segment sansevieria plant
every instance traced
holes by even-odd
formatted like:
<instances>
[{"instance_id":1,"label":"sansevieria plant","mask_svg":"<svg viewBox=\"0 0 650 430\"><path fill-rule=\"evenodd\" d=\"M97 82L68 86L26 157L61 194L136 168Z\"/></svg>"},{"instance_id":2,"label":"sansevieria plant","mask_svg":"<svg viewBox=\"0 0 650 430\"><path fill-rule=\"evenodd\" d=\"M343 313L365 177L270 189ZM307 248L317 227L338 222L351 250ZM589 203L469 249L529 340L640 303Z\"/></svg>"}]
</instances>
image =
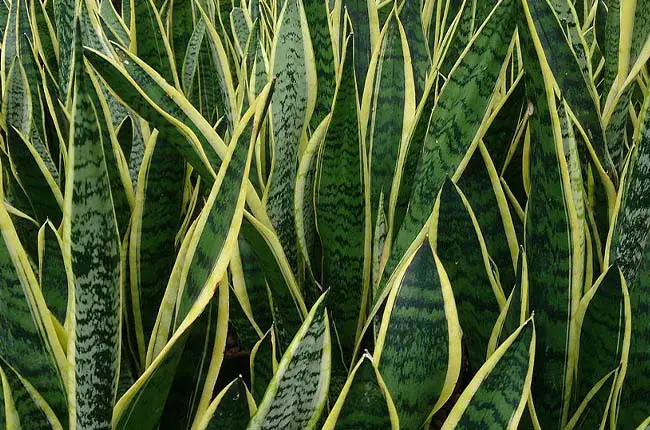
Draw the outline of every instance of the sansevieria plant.
<instances>
[{"instance_id":1,"label":"sansevieria plant","mask_svg":"<svg viewBox=\"0 0 650 430\"><path fill-rule=\"evenodd\" d=\"M518 429L650 429L650 54L650 0L0 0L0 85L0 427L10 429Z\"/></svg>"}]
</instances>

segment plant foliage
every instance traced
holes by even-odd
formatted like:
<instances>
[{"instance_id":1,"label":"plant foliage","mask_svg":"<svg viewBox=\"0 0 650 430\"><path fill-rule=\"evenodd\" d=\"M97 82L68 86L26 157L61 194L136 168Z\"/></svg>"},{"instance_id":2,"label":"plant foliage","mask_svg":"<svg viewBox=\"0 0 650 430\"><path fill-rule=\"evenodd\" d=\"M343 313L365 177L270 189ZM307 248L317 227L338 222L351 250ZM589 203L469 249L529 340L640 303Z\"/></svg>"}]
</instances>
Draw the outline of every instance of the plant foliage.
<instances>
[{"instance_id":1,"label":"plant foliage","mask_svg":"<svg viewBox=\"0 0 650 430\"><path fill-rule=\"evenodd\" d=\"M644 429L650 427L650 78L650 0L121 0L0 0L0 427L11 429L479 429Z\"/></svg>"}]
</instances>

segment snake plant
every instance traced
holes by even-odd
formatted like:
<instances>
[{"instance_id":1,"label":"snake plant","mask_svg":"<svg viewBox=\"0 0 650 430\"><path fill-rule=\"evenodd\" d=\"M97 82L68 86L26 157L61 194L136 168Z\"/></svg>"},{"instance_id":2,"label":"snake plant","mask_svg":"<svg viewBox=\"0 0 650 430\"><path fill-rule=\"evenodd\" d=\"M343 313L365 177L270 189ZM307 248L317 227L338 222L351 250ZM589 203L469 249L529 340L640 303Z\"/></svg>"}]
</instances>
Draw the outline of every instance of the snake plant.
<instances>
[{"instance_id":1,"label":"snake plant","mask_svg":"<svg viewBox=\"0 0 650 430\"><path fill-rule=\"evenodd\" d=\"M0 427L11 429L518 429L650 429L650 23L650 0L0 0L0 198Z\"/></svg>"}]
</instances>

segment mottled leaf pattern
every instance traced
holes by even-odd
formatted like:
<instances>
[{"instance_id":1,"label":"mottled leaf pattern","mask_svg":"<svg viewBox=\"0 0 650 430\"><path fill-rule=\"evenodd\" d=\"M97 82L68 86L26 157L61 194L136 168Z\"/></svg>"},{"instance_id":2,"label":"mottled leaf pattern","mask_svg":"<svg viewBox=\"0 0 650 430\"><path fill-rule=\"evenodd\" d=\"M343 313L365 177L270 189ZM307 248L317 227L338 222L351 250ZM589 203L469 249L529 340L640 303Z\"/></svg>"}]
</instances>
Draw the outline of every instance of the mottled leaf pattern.
<instances>
[{"instance_id":1,"label":"mottled leaf pattern","mask_svg":"<svg viewBox=\"0 0 650 430\"><path fill-rule=\"evenodd\" d=\"M327 398L326 394L329 386L331 354L329 323L325 305L325 296L322 296L314 306L289 347L282 358L256 413L248 424L248 429L312 429L316 427Z\"/></svg>"},{"instance_id":2,"label":"mottled leaf pattern","mask_svg":"<svg viewBox=\"0 0 650 430\"><path fill-rule=\"evenodd\" d=\"M405 217L397 235L383 278L390 275L431 214L436 195L446 176L454 173L466 152L471 146L485 114L515 26L515 0L502 0L498 5L488 21L460 62L455 68L441 91L440 100L433 111L418 164L414 174L413 187Z\"/></svg>"},{"instance_id":3,"label":"mottled leaf pattern","mask_svg":"<svg viewBox=\"0 0 650 430\"><path fill-rule=\"evenodd\" d=\"M102 132L90 92L94 90L81 67L76 74L74 94L73 125L72 138L68 149L69 165L66 177L64 244L71 259L74 276L74 302L72 318L75 329L70 337L68 349L74 360L74 373L76 412L74 419L80 428L110 428L116 392L120 351L121 300L120 283L120 243L102 142Z\"/></svg>"},{"instance_id":4,"label":"mottled leaf pattern","mask_svg":"<svg viewBox=\"0 0 650 430\"><path fill-rule=\"evenodd\" d=\"M297 266L297 248L295 244L295 230L293 226L293 191L298 165L298 151L301 139L313 109L313 86L316 82L309 82L314 75L313 53L301 0L287 0L279 18L279 24L272 55L272 73L276 79L276 87L271 104L271 121L273 133L273 161L269 179L267 209L290 263L295 270Z\"/></svg>"},{"instance_id":5,"label":"mottled leaf pattern","mask_svg":"<svg viewBox=\"0 0 650 430\"><path fill-rule=\"evenodd\" d=\"M319 182L316 200L316 220L323 250L323 265L322 284L330 290L330 309L337 328L338 337L344 349L344 360L349 362L355 340L360 306L362 302L362 291L364 272L364 234L362 221L364 217L364 191L362 180L361 150L359 140L359 128L356 110L356 91L353 66L353 42L349 37L346 47L342 75L336 94L332 116L320 154Z\"/></svg>"},{"instance_id":6,"label":"mottled leaf pattern","mask_svg":"<svg viewBox=\"0 0 650 430\"><path fill-rule=\"evenodd\" d=\"M535 358L535 344L536 334L532 319L525 323L502 344L481 368L462 394L441 429L474 429L478 428L495 429L517 429L525 406L532 377L533 365Z\"/></svg>"},{"instance_id":7,"label":"mottled leaf pattern","mask_svg":"<svg viewBox=\"0 0 650 430\"><path fill-rule=\"evenodd\" d=\"M433 252L429 240L425 239L410 263L402 281L394 287L388 300L382 323L381 332L378 342L381 353L375 352L379 362L378 367L395 404L399 418L400 428L409 429L419 429L435 410L444 404L451 394L451 389L455 384L460 372L461 335L456 308L450 283L441 262Z\"/></svg>"}]
</instances>

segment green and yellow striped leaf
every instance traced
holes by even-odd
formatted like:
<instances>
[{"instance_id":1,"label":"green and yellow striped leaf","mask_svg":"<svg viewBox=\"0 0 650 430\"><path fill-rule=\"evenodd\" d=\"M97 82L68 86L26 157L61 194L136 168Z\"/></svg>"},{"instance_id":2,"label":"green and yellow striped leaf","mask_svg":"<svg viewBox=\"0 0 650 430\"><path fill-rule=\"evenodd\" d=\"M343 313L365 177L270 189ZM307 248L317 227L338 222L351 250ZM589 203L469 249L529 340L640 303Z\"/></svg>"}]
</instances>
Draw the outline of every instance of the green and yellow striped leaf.
<instances>
[{"instance_id":1,"label":"green and yellow striped leaf","mask_svg":"<svg viewBox=\"0 0 650 430\"><path fill-rule=\"evenodd\" d=\"M367 430L378 429L399 429L398 419L395 409L385 384L370 354L364 354L357 364L350 373L342 390L327 419L323 425L324 430L337 429L341 430L350 429Z\"/></svg>"},{"instance_id":2,"label":"green and yellow striped leaf","mask_svg":"<svg viewBox=\"0 0 650 430\"><path fill-rule=\"evenodd\" d=\"M482 128L497 80L508 51L508 47L514 33L516 4L515 0L501 0L495 7L487 21L474 38L455 67L440 93L439 100L431 115L421 154L413 177L408 208L403 221L398 231L383 277L384 284L430 216L436 195L446 176L450 176L463 167L463 160L468 150L474 150L482 133Z\"/></svg>"},{"instance_id":3,"label":"green and yellow striped leaf","mask_svg":"<svg viewBox=\"0 0 650 430\"><path fill-rule=\"evenodd\" d=\"M300 144L313 111L316 98L316 71L306 15L301 0L286 0L279 17L271 55L271 73L276 79L275 91L271 102L272 160L265 198L267 212L276 230L292 268L296 271L298 254L294 224L293 207L294 184L298 167Z\"/></svg>"},{"instance_id":4,"label":"green and yellow striped leaf","mask_svg":"<svg viewBox=\"0 0 650 430\"><path fill-rule=\"evenodd\" d=\"M526 405L533 374L533 365L535 361L536 341L535 327L532 318L527 321L501 345L479 370L460 396L441 429L474 429L478 428L493 429L517 429Z\"/></svg>"},{"instance_id":5,"label":"green and yellow striped leaf","mask_svg":"<svg viewBox=\"0 0 650 430\"><path fill-rule=\"evenodd\" d=\"M132 3L131 8L132 11L130 29L130 51L136 55L158 72L170 84L180 89L180 85L176 71L174 56L169 44L159 13L154 4L153 0L131 0Z\"/></svg>"},{"instance_id":6,"label":"green and yellow striped leaf","mask_svg":"<svg viewBox=\"0 0 650 430\"><path fill-rule=\"evenodd\" d=\"M539 352L532 385L532 391L540 424L544 428L559 428L566 422L574 372L577 345L572 319L583 289L581 263L585 256L581 253L578 220L565 151L561 125L551 72L543 54L543 48L534 31L533 17L525 2L521 18L528 22L519 27L524 62L526 90L530 108L534 110L529 120L530 134L530 188L525 217L525 242L528 267L530 312L535 312L536 328L539 334Z\"/></svg>"},{"instance_id":7,"label":"green and yellow striped leaf","mask_svg":"<svg viewBox=\"0 0 650 430\"><path fill-rule=\"evenodd\" d=\"M469 370L473 375L485 361L492 329L506 300L501 286L492 274L486 247L481 231L473 211L464 195L451 181L447 180L442 186L439 210L432 223L432 229L435 233L435 250L446 270L457 304L458 319L463 332L464 345L467 356Z\"/></svg>"},{"instance_id":8,"label":"green and yellow striped leaf","mask_svg":"<svg viewBox=\"0 0 650 430\"><path fill-rule=\"evenodd\" d=\"M248 424L248 429L315 429L326 402L330 379L331 357L331 346L329 320L325 305L325 294L315 304L283 356L262 400L259 405L256 413Z\"/></svg>"},{"instance_id":9,"label":"green and yellow striped leaf","mask_svg":"<svg viewBox=\"0 0 650 430\"><path fill-rule=\"evenodd\" d=\"M226 386L215 398L199 421L196 421L193 427L198 430L203 430L205 429L214 430L226 428L236 430L245 430L247 422L256 409L254 400L246 385L241 377L239 377Z\"/></svg>"},{"instance_id":10,"label":"green and yellow striped leaf","mask_svg":"<svg viewBox=\"0 0 650 430\"><path fill-rule=\"evenodd\" d=\"M146 147L143 161L139 173L139 178L135 196L135 205L132 218L129 251L131 298L133 304L135 323L142 332L143 340L150 339L158 309L164 294L164 288L160 281L168 279L171 273L176 256L175 237L181 221L183 190L179 185L185 179L185 165L182 158L170 140L166 139L166 135L154 132Z\"/></svg>"},{"instance_id":11,"label":"green and yellow striped leaf","mask_svg":"<svg viewBox=\"0 0 650 430\"><path fill-rule=\"evenodd\" d=\"M620 400L619 425L631 427L639 424L647 413L647 407L641 399L646 386L650 380L650 367L648 363L648 321L650 317L650 303L648 267L649 243L647 239L648 210L650 206L647 189L650 178L649 174L648 153L650 149L650 95L646 94L634 140L635 145L630 156L619 192L617 204L617 212L608 241L605 258L608 263L614 263L618 265L630 287L630 296L632 319L632 331L627 373L619 378L625 383Z\"/></svg>"},{"instance_id":12,"label":"green and yellow striped leaf","mask_svg":"<svg viewBox=\"0 0 650 430\"><path fill-rule=\"evenodd\" d=\"M303 4L310 34L313 52L313 57L315 65L317 82L317 91L313 114L310 123L311 128L315 130L331 109L336 85L336 79L335 75L336 67L332 39L330 32L329 17L329 12L326 0L304 0Z\"/></svg>"},{"instance_id":13,"label":"green and yellow striped leaf","mask_svg":"<svg viewBox=\"0 0 650 430\"><path fill-rule=\"evenodd\" d=\"M46 416L51 426L60 428L68 420L67 383L65 376L68 365L62 348L58 340L50 315L27 256L19 240L14 226L4 205L0 205L0 231L2 235L0 242L0 284L0 315L2 315L2 334L0 338L0 358L7 372L16 372L8 377L15 381L19 374L22 378L21 384L28 384L32 401Z\"/></svg>"},{"instance_id":14,"label":"green and yellow striped leaf","mask_svg":"<svg viewBox=\"0 0 650 430\"><path fill-rule=\"evenodd\" d=\"M566 99L576 117L592 151L592 161L596 166L601 179L607 188L613 188L610 177L615 179L617 174L609 153L597 105L594 99L594 90L589 76L584 75L575 52L567 40L551 5L545 0L525 0L523 4L532 21L529 28L543 50L539 55L544 57L552 74L560 89L562 97Z\"/></svg>"},{"instance_id":15,"label":"green and yellow striped leaf","mask_svg":"<svg viewBox=\"0 0 650 430\"><path fill-rule=\"evenodd\" d=\"M44 298L49 310L58 320L61 324L65 322L68 302L69 269L70 271L69 261L64 257L63 250L63 242L55 226L48 220L41 228L38 235L39 263L39 275L40 285Z\"/></svg>"},{"instance_id":16,"label":"green and yellow striped leaf","mask_svg":"<svg viewBox=\"0 0 650 430\"><path fill-rule=\"evenodd\" d=\"M414 0L405 0L399 4L398 2L399 18L404 25L405 37L408 42L410 62L414 79L415 97L418 102L422 99L424 92L426 80L429 72L431 62L427 44L423 30L424 26L422 21L423 17L421 10L421 2Z\"/></svg>"},{"instance_id":17,"label":"green and yellow striped leaf","mask_svg":"<svg viewBox=\"0 0 650 430\"><path fill-rule=\"evenodd\" d=\"M348 364L352 357L352 351L364 311L367 277L364 259L367 234L363 222L366 216L363 177L362 153L357 115L357 91L354 75L353 44L351 35L346 42L340 80L337 88L331 120L319 154L318 165L318 187L316 191L316 223L322 246L323 260L322 285L329 290L330 308L337 332L337 336L343 350L343 364ZM342 364L337 356L334 362L336 370Z\"/></svg>"},{"instance_id":18,"label":"green and yellow striped leaf","mask_svg":"<svg viewBox=\"0 0 650 430\"><path fill-rule=\"evenodd\" d=\"M76 19L78 11L78 0L53 0L54 12L54 24L56 28L56 36L59 47L59 59L58 84L62 100L66 105L72 94L72 80L74 61L75 35Z\"/></svg>"},{"instance_id":19,"label":"green and yellow striped leaf","mask_svg":"<svg viewBox=\"0 0 650 430\"><path fill-rule=\"evenodd\" d=\"M364 103L370 103L369 128L367 132L370 172L370 199L372 207L372 218L373 226L377 226L378 208L382 205L387 215L388 229L392 232L391 227L393 219L392 184L399 171L398 160L401 150L405 145L408 129L415 114L415 90L413 73L410 65L411 59L409 52L407 35L400 19L393 13L389 17L381 34L381 44L371 60L370 75L374 75L374 85L369 78L364 94ZM383 193L383 202L379 199Z\"/></svg>"},{"instance_id":20,"label":"green and yellow striped leaf","mask_svg":"<svg viewBox=\"0 0 650 430\"><path fill-rule=\"evenodd\" d=\"M78 427L95 426L102 429L110 426L116 391L120 358L121 298L120 242L103 145L99 116L93 103L93 88L83 66L79 65L75 74L72 117L73 124L68 152L68 166L66 174L63 239L66 258L70 258L74 275L74 288L71 292L71 304L70 309L71 327L68 345L68 358L71 363L70 375L71 417Z\"/></svg>"},{"instance_id":21,"label":"green and yellow striped leaf","mask_svg":"<svg viewBox=\"0 0 650 430\"><path fill-rule=\"evenodd\" d=\"M186 237L162 302L147 355L147 361L151 363L143 374L120 400L116 406L113 419L114 427L119 429L138 428L155 428L158 424L179 363L190 334L197 327L196 322L206 310L219 283L223 280L238 234L243 214L246 188L245 183L250 167L254 139L257 133L252 133L251 142L242 142L237 140L255 113L255 128L259 126L261 113L256 103L243 118L242 122L235 131L235 135L201 215ZM218 295L218 317L214 353L210 363L210 384L215 382L225 343L228 309L228 290L222 283ZM214 386L210 387L206 381L207 392L200 393L199 412L206 398L209 402ZM258 105L265 106L270 91L268 87ZM149 412L153 404L156 414Z\"/></svg>"},{"instance_id":22,"label":"green and yellow striped leaf","mask_svg":"<svg viewBox=\"0 0 650 430\"><path fill-rule=\"evenodd\" d=\"M580 334L580 352L576 380L576 400L581 403L588 396L590 391L599 381L621 365L625 366L628 358L632 319L627 285L620 268L613 264L585 294L581 301L577 314L577 329ZM603 421L608 422L610 402L615 402L621 389L610 382L602 388L603 394L594 398L588 403L587 408L580 420L580 428L600 428ZM611 410L613 424L616 412ZM620 372L625 374L625 367L621 367Z\"/></svg>"},{"instance_id":23,"label":"green and yellow striped leaf","mask_svg":"<svg viewBox=\"0 0 650 430\"><path fill-rule=\"evenodd\" d=\"M440 259L434 252L428 238L425 238L406 268L402 278L391 290L386 304L374 354L379 369L394 403L399 417L400 429L418 429L430 420L433 414L443 406L451 395L458 380L461 367L461 332L452 287Z\"/></svg>"},{"instance_id":24,"label":"green and yellow striped leaf","mask_svg":"<svg viewBox=\"0 0 650 430\"><path fill-rule=\"evenodd\" d=\"M61 424L50 421L48 416L38 404L36 400L31 396L30 392L35 393L33 386L28 390L19 377L8 365L5 373L0 366L0 376L5 386L4 392L6 393L3 408L7 410L6 429L17 429L24 428L49 430L53 428L62 429Z\"/></svg>"},{"instance_id":25,"label":"green and yellow striped leaf","mask_svg":"<svg viewBox=\"0 0 650 430\"><path fill-rule=\"evenodd\" d=\"M275 352L275 336L273 328L270 328L251 350L250 355L251 391L253 396L258 404L262 399L277 367L277 360Z\"/></svg>"}]
</instances>

